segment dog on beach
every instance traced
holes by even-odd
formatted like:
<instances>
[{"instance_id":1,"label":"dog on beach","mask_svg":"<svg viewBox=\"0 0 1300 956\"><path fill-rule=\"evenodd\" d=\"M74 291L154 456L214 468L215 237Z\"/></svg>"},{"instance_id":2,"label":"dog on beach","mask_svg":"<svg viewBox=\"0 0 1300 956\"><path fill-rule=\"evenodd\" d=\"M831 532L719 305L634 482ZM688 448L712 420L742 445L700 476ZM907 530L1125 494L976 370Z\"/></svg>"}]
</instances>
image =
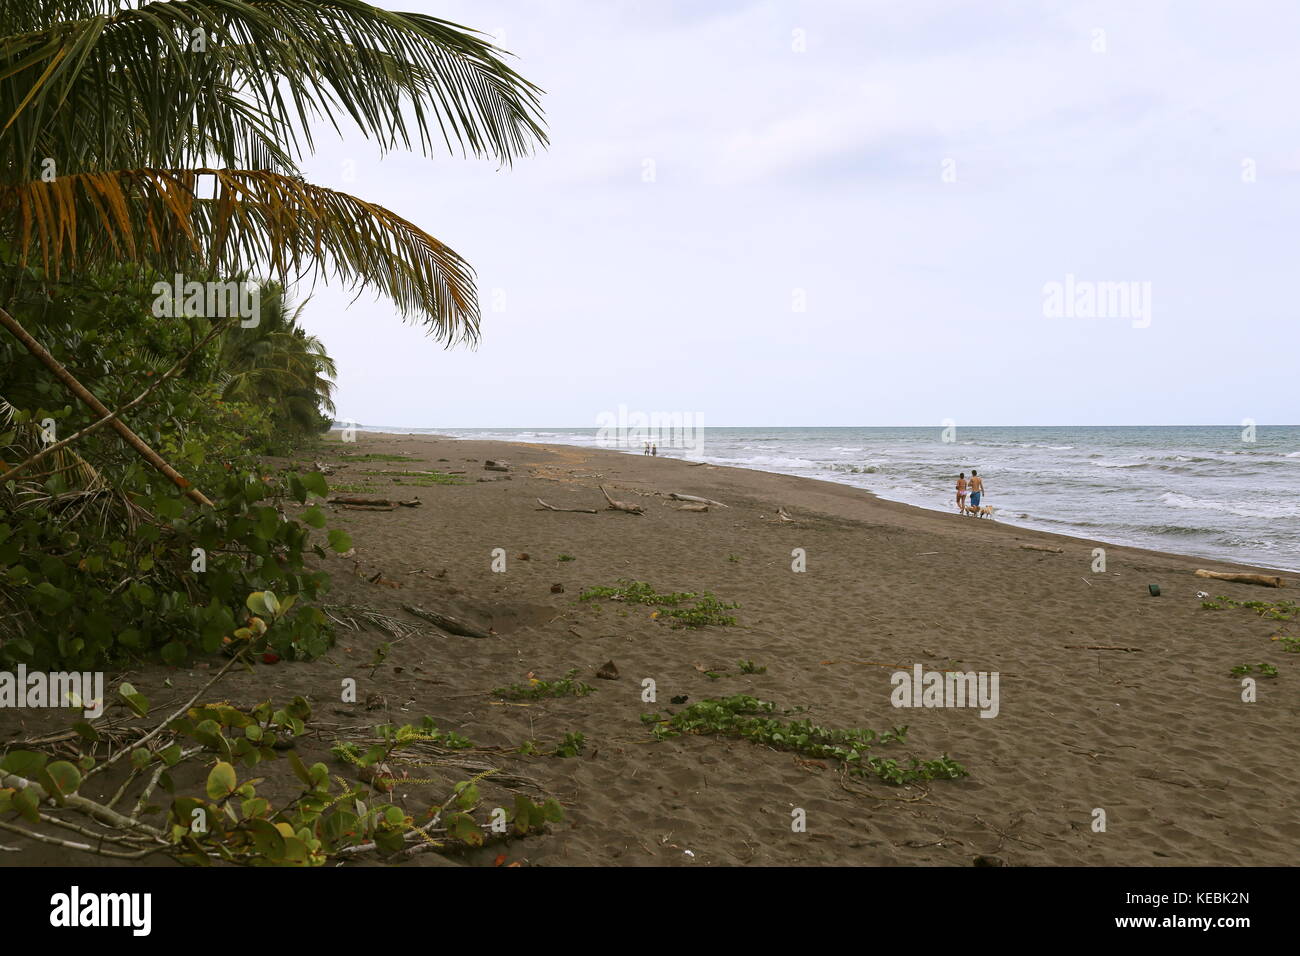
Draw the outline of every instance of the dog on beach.
<instances>
[{"instance_id":1,"label":"dog on beach","mask_svg":"<svg viewBox=\"0 0 1300 956\"><path fill-rule=\"evenodd\" d=\"M979 508L979 517L993 517L995 510L992 506L984 505Z\"/></svg>"},{"instance_id":2,"label":"dog on beach","mask_svg":"<svg viewBox=\"0 0 1300 956\"><path fill-rule=\"evenodd\" d=\"M982 518L985 517L992 517L996 511L992 506L986 505L981 506L963 505L961 512L964 515L969 515Z\"/></svg>"}]
</instances>

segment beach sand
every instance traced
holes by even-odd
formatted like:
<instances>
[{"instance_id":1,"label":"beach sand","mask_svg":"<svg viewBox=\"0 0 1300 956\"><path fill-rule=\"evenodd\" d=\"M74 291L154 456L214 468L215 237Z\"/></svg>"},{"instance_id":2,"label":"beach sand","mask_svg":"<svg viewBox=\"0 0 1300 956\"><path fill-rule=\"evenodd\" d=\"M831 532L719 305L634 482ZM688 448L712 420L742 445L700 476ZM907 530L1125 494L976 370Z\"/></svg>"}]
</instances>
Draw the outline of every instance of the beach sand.
<instances>
[{"instance_id":1,"label":"beach sand","mask_svg":"<svg viewBox=\"0 0 1300 956\"><path fill-rule=\"evenodd\" d=\"M426 714L482 746L516 747L528 738L550 747L571 731L586 736L578 758L502 756L491 761L531 778L562 802L567 818L544 835L510 843L507 858L529 865L971 865L980 856L1013 865L1290 865L1298 858L1297 657L1270 640L1280 626L1245 609L1203 610L1198 590L1242 600L1285 600L1298 579L1281 591L1196 578L1193 569L1242 570L1217 562L1100 544L882 501L854 488L810 479L580 448L360 433L355 443L328 444L322 459L340 465L330 482L366 484L376 496L422 499L422 507L374 513L333 508L329 525L350 531L356 555L324 561L335 582L327 602L371 605L418 624L400 605L419 604L493 629L484 640L429 631L394 643L379 668L370 667L384 634L342 630L326 661L279 663L228 676L218 697L244 704L305 694L327 722L414 722ZM842 778L831 760L811 760L744 740L702 735L655 741L640 715L679 711L669 698L686 694L689 703L739 693L753 694L830 727L909 728L899 755L952 756L970 776L896 788L873 779ZM647 582L662 591L709 591L738 606L736 626L673 630L644 606L577 600L582 590L622 578ZM989 720L975 708L894 708L890 675L920 663L926 669L998 672L999 713ZM491 696L502 684L560 678L571 669L595 690L590 696L510 704ZM159 699L194 692L210 671L156 666L130 675L138 689ZM463 471L464 485L424 486L362 471ZM1280 676L1258 679L1258 702L1244 703L1235 664L1277 664ZM669 492L716 498L730 507L684 512ZM342 677L354 677L373 707L338 703ZM642 517L606 510L599 487L645 508ZM470 852L458 861L491 866L500 847ZM411 788L413 806L442 799L437 787ZM365 453L411 456L406 462L348 461ZM559 508L595 508L597 515L540 510L537 497ZM612 659L621 678L600 680L594 671ZM1092 572L1094 547L1105 547L1106 573ZM644 678L656 682L657 704L641 701ZM806 550L806 572L792 571L793 549ZM507 474L483 469L487 458L511 462ZM806 833L791 829L794 809L806 811ZM328 737L303 758L328 760ZM740 659L768 668L764 674L741 674ZM504 574L491 570L497 548L507 555ZM1106 832L1094 832L1095 810L1105 812ZM445 862L428 853L404 865Z\"/></svg>"}]
</instances>

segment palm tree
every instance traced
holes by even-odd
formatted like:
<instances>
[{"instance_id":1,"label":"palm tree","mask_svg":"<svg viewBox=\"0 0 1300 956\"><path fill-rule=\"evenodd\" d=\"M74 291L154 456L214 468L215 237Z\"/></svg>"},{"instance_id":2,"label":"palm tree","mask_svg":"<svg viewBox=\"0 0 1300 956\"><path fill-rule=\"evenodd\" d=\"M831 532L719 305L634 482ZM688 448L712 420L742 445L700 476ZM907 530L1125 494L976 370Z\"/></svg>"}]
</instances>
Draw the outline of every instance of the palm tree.
<instances>
[{"instance_id":1,"label":"palm tree","mask_svg":"<svg viewBox=\"0 0 1300 956\"><path fill-rule=\"evenodd\" d=\"M121 8L118 0L0 0L0 237L0 264L39 266L51 275L127 260L161 272L323 277L375 288L390 298L404 317L425 324L433 336L449 344L478 338L478 308L471 267L449 247L391 210L303 180L293 163L313 148L312 122L349 120L383 149L447 149L508 164L546 141L539 104L540 90L508 67L499 51L474 31L428 15L387 11L358 0L173 0ZM183 489L189 486L47 352L3 307L0 323L101 418Z\"/></svg>"},{"instance_id":2,"label":"palm tree","mask_svg":"<svg viewBox=\"0 0 1300 956\"><path fill-rule=\"evenodd\" d=\"M306 300L290 312L285 290L278 282L261 284L259 301L259 323L252 328L229 328L222 337L219 363L223 400L256 400L272 406L277 418L304 431L315 431L336 412L332 397L337 369L321 341L304 330L299 322Z\"/></svg>"}]
</instances>

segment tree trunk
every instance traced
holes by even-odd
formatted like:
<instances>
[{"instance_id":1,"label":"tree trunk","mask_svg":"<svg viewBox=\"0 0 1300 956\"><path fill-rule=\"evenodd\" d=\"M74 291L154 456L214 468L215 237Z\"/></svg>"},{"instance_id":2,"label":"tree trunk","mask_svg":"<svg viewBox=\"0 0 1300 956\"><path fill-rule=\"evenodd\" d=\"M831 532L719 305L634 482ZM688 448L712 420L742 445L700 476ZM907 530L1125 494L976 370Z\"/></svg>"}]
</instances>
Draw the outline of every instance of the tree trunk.
<instances>
[{"instance_id":1,"label":"tree trunk","mask_svg":"<svg viewBox=\"0 0 1300 956\"><path fill-rule=\"evenodd\" d=\"M112 412L90 392L4 309L0 308L0 324L14 335L23 345L32 354L80 400L99 416L110 416ZM170 480L192 500L201 505L214 506L212 502L198 489L194 487L151 448L123 422L116 417L107 422L136 452Z\"/></svg>"}]
</instances>

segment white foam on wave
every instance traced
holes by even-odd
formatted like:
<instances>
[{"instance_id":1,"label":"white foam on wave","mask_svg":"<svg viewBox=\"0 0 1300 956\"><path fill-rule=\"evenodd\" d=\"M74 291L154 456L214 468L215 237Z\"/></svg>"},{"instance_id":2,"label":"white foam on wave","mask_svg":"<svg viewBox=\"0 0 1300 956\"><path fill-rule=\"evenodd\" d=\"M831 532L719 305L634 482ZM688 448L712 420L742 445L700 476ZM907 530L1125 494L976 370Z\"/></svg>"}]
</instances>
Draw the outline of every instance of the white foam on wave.
<instances>
[{"instance_id":1,"label":"white foam on wave","mask_svg":"<svg viewBox=\"0 0 1300 956\"><path fill-rule=\"evenodd\" d=\"M1263 508L1239 501L1217 501L1196 498L1176 492L1166 492L1160 496L1160 501L1176 508L1220 512L1242 517L1267 518L1300 517L1300 506L1283 504Z\"/></svg>"}]
</instances>

